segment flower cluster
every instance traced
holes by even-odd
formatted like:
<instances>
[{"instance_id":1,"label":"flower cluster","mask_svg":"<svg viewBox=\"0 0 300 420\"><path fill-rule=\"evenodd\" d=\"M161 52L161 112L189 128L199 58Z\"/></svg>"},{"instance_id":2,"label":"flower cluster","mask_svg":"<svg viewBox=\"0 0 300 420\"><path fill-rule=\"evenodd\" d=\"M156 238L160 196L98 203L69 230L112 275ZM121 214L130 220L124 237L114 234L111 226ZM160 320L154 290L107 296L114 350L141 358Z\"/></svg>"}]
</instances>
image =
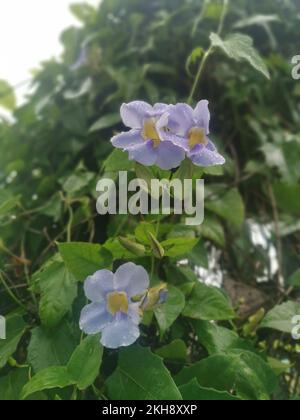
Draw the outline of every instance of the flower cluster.
<instances>
[{"instance_id":1,"label":"flower cluster","mask_svg":"<svg viewBox=\"0 0 300 420\"><path fill-rule=\"evenodd\" d=\"M145 269L130 262L121 266L114 274L107 270L101 270L86 279L84 286L85 295L92 302L83 308L80 318L80 328L87 334L96 334L101 332L101 342L105 347L114 348L131 345L136 341L140 334L138 325L139 325L143 311L142 307L144 303L147 290L149 286L149 276Z\"/></svg>"},{"instance_id":2,"label":"flower cluster","mask_svg":"<svg viewBox=\"0 0 300 420\"><path fill-rule=\"evenodd\" d=\"M204 167L225 164L225 159L218 152L212 141L208 138L209 132L210 113L208 107L208 101L202 100L197 105L195 109L184 103L179 103L175 105L168 105L160 103L155 104L153 107L147 103L142 101L135 101L121 106L121 117L124 124L132 130L115 135L111 141L114 147L124 150L129 152L129 159L146 166L156 165L162 169L169 170L178 167L183 160L188 156L195 165Z\"/></svg>"}]
</instances>

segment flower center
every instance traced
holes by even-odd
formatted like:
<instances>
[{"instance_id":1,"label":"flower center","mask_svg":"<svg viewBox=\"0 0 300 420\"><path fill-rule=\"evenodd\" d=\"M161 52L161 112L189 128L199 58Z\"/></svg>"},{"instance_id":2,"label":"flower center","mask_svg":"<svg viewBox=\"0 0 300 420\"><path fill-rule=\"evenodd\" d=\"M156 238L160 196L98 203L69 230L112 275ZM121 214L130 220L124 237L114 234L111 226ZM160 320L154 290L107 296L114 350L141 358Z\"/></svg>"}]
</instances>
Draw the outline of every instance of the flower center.
<instances>
[{"instance_id":1,"label":"flower center","mask_svg":"<svg viewBox=\"0 0 300 420\"><path fill-rule=\"evenodd\" d=\"M142 135L145 140L152 140L154 144L154 147L158 147L161 141L158 133L156 129L156 119L154 118L150 118L146 120L145 119Z\"/></svg>"},{"instance_id":2,"label":"flower center","mask_svg":"<svg viewBox=\"0 0 300 420\"><path fill-rule=\"evenodd\" d=\"M127 295L125 292L112 292L107 295L107 308L109 312L113 315L114 315L118 312L122 312L126 314L128 313L128 307L129 307Z\"/></svg>"},{"instance_id":3,"label":"flower center","mask_svg":"<svg viewBox=\"0 0 300 420\"><path fill-rule=\"evenodd\" d=\"M207 145L208 143L208 141L206 137L205 132L202 128L194 127L192 128L191 128L188 134L189 147L192 149L197 145L202 145L200 144Z\"/></svg>"}]
</instances>

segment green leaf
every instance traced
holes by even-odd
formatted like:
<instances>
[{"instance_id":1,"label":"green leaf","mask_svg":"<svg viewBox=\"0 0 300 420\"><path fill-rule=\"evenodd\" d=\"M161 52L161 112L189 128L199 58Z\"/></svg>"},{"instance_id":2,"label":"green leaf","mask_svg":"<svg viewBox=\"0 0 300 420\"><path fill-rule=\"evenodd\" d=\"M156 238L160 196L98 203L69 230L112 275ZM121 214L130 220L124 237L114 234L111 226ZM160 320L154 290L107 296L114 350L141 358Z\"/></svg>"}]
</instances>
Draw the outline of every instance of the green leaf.
<instances>
[{"instance_id":1,"label":"green leaf","mask_svg":"<svg viewBox=\"0 0 300 420\"><path fill-rule=\"evenodd\" d=\"M193 249L187 256L190 263L195 266L200 266L205 268L208 269L209 267L208 255L207 250L203 241L199 241Z\"/></svg>"},{"instance_id":2,"label":"green leaf","mask_svg":"<svg viewBox=\"0 0 300 420\"><path fill-rule=\"evenodd\" d=\"M43 390L58 388L64 388L75 384L75 382L70 376L68 372L66 367L61 366L57 367L50 367L39 372L24 386L21 395L21 399L25 399L30 395Z\"/></svg>"},{"instance_id":3,"label":"green leaf","mask_svg":"<svg viewBox=\"0 0 300 420\"><path fill-rule=\"evenodd\" d=\"M129 171L134 169L134 164L133 162L128 160L128 154L119 149L114 149L113 151L108 157L105 161L103 165L105 172L109 173L110 172Z\"/></svg>"},{"instance_id":4,"label":"green leaf","mask_svg":"<svg viewBox=\"0 0 300 420\"><path fill-rule=\"evenodd\" d=\"M49 328L52 328L58 325L67 312L71 309L73 302L77 294L77 283L75 279L68 271L64 263L55 261L39 274L38 279L39 288L41 295L39 306L39 313L43 325Z\"/></svg>"},{"instance_id":5,"label":"green leaf","mask_svg":"<svg viewBox=\"0 0 300 420\"><path fill-rule=\"evenodd\" d=\"M54 329L49 330L44 327L37 327L33 329L28 349L27 360L33 368L35 373L51 366L65 366L69 360L76 346L76 340L72 334L70 326L65 322L62 323Z\"/></svg>"},{"instance_id":6,"label":"green leaf","mask_svg":"<svg viewBox=\"0 0 300 420\"><path fill-rule=\"evenodd\" d=\"M143 188L147 193L151 193L151 180L155 177L150 168L145 166L138 163L135 163L135 170L137 178L138 178L146 182L147 186L147 188Z\"/></svg>"},{"instance_id":7,"label":"green leaf","mask_svg":"<svg viewBox=\"0 0 300 420\"><path fill-rule=\"evenodd\" d=\"M6 215L9 212L17 206L20 202L20 197L18 196L12 196L4 190L3 190L1 191L0 192L0 216Z\"/></svg>"},{"instance_id":8,"label":"green leaf","mask_svg":"<svg viewBox=\"0 0 300 420\"><path fill-rule=\"evenodd\" d=\"M70 195L76 193L89 186L89 184L94 178L94 174L90 172L84 172L80 173L70 175L64 182L63 185L64 192L65 191Z\"/></svg>"},{"instance_id":9,"label":"green leaf","mask_svg":"<svg viewBox=\"0 0 300 420\"><path fill-rule=\"evenodd\" d=\"M275 390L277 385L277 379L275 374L265 361L257 355L251 352L239 350L233 350L226 355L222 354L214 355L202 360L188 368L184 368L175 378L177 384L182 385L186 384L194 378L196 378L200 386L207 388L212 388L220 391L235 392L237 396L243 399L256 400L266 400L270 399L271 395Z\"/></svg>"},{"instance_id":10,"label":"green leaf","mask_svg":"<svg viewBox=\"0 0 300 420\"><path fill-rule=\"evenodd\" d=\"M156 354L164 359L171 361L185 361L187 357L187 352L188 350L186 344L180 339L175 339L170 343L157 349L155 352Z\"/></svg>"},{"instance_id":11,"label":"green leaf","mask_svg":"<svg viewBox=\"0 0 300 420\"><path fill-rule=\"evenodd\" d=\"M83 281L90 275L94 274L98 270L110 268L112 263L112 256L110 252L102 246L95 244L80 242L73 242L71 243L61 243L58 245L60 253L68 269L78 281Z\"/></svg>"},{"instance_id":12,"label":"green leaf","mask_svg":"<svg viewBox=\"0 0 300 420\"><path fill-rule=\"evenodd\" d=\"M300 199L299 201L300 193L300 185L298 184L278 183L274 184L274 191L277 203L280 208L288 213L292 213L299 214L300 212Z\"/></svg>"},{"instance_id":13,"label":"green leaf","mask_svg":"<svg viewBox=\"0 0 300 420\"><path fill-rule=\"evenodd\" d=\"M117 400L182 400L181 395L174 382L170 373L164 365L161 358L151 352L150 349L136 346L122 349L119 353L119 360L117 368L114 373L110 376L106 382L109 398Z\"/></svg>"},{"instance_id":14,"label":"green leaf","mask_svg":"<svg viewBox=\"0 0 300 420\"><path fill-rule=\"evenodd\" d=\"M245 209L243 201L239 191L235 188L228 191L226 186L216 185L206 189L209 198L207 198L205 203L205 207L222 218L230 223L230 225L237 229L240 229L244 221L245 217Z\"/></svg>"},{"instance_id":15,"label":"green leaf","mask_svg":"<svg viewBox=\"0 0 300 420\"><path fill-rule=\"evenodd\" d=\"M235 314L229 302L227 297L218 289L214 287L209 287L199 282L194 285L191 295L188 297L186 305L182 313L185 316L196 319L209 321L212 320L228 320L234 318Z\"/></svg>"},{"instance_id":16,"label":"green leaf","mask_svg":"<svg viewBox=\"0 0 300 420\"><path fill-rule=\"evenodd\" d=\"M233 396L225 391L220 391L213 389L201 387L198 382L196 377L189 382L179 387L183 400L188 401L196 400L197 401L210 401L208 400L216 401L229 400L234 401L241 400Z\"/></svg>"},{"instance_id":17,"label":"green leaf","mask_svg":"<svg viewBox=\"0 0 300 420\"><path fill-rule=\"evenodd\" d=\"M199 234L203 236L205 238L211 241L221 248L224 248L226 242L225 237L225 233L223 227L219 221L214 217L206 217L204 222L198 229Z\"/></svg>"},{"instance_id":18,"label":"green leaf","mask_svg":"<svg viewBox=\"0 0 300 420\"><path fill-rule=\"evenodd\" d=\"M79 98L87 94L91 91L92 87L92 79L89 77L83 81L79 86L78 88L73 90L71 89L65 91L64 94L64 98L67 100L74 100Z\"/></svg>"},{"instance_id":19,"label":"green leaf","mask_svg":"<svg viewBox=\"0 0 300 420\"><path fill-rule=\"evenodd\" d=\"M152 233L152 235L155 235L155 228L153 225L149 223L142 222L136 227L135 232L135 236L137 240L141 243L145 245L150 245L149 233Z\"/></svg>"},{"instance_id":20,"label":"green leaf","mask_svg":"<svg viewBox=\"0 0 300 420\"><path fill-rule=\"evenodd\" d=\"M0 340L0 368L6 365L9 358L13 355L16 350L20 340L23 335L25 331L26 325L24 321L22 316L18 314L14 314L6 317L6 340Z\"/></svg>"},{"instance_id":21,"label":"green leaf","mask_svg":"<svg viewBox=\"0 0 300 420\"><path fill-rule=\"evenodd\" d=\"M298 302L289 301L280 305L275 306L266 316L262 322L259 328L265 328L272 329L283 332L291 334L293 329L295 326L292 322L293 318L300 315L300 303Z\"/></svg>"},{"instance_id":22,"label":"green leaf","mask_svg":"<svg viewBox=\"0 0 300 420\"><path fill-rule=\"evenodd\" d=\"M4 80L0 80L0 105L10 111L14 110L16 106L16 98L13 89L9 84L9 83Z\"/></svg>"},{"instance_id":23,"label":"green leaf","mask_svg":"<svg viewBox=\"0 0 300 420\"><path fill-rule=\"evenodd\" d=\"M73 354L67 366L68 373L76 382L78 389L83 390L87 388L93 384L98 375L101 364L103 352L103 348L100 342L99 335L93 335L85 338L81 343L76 349Z\"/></svg>"},{"instance_id":24,"label":"green leaf","mask_svg":"<svg viewBox=\"0 0 300 420\"><path fill-rule=\"evenodd\" d=\"M227 56L239 62L242 61L247 61L250 65L270 80L270 74L268 69L265 63L253 45L253 40L248 36L243 34L235 33L230 35L223 41L218 34L212 33L210 36L212 46L220 48Z\"/></svg>"},{"instance_id":25,"label":"green leaf","mask_svg":"<svg viewBox=\"0 0 300 420\"><path fill-rule=\"evenodd\" d=\"M265 15L257 14L238 21L234 26L236 28L241 28L249 26L256 25L264 26L264 25L272 22L276 22L280 21L280 20L279 16L274 14L272 15Z\"/></svg>"},{"instance_id":26,"label":"green leaf","mask_svg":"<svg viewBox=\"0 0 300 420\"><path fill-rule=\"evenodd\" d=\"M193 326L197 334L198 339L200 343L204 346L210 355L221 353L225 353L233 349L241 349L246 350L253 351L254 349L250 342L242 339L233 331L223 327L217 325L208 321L194 321Z\"/></svg>"},{"instance_id":27,"label":"green leaf","mask_svg":"<svg viewBox=\"0 0 300 420\"><path fill-rule=\"evenodd\" d=\"M12 371L6 376L0 378L0 400L5 401L19 400L20 394L23 387L28 380L28 369L22 369L18 368L18 369Z\"/></svg>"},{"instance_id":28,"label":"green leaf","mask_svg":"<svg viewBox=\"0 0 300 420\"><path fill-rule=\"evenodd\" d=\"M179 179L182 181L184 181L186 179L192 179L193 177L194 167L192 162L190 159L186 158L181 164L179 168L175 173L173 177L173 179Z\"/></svg>"},{"instance_id":29,"label":"green leaf","mask_svg":"<svg viewBox=\"0 0 300 420\"><path fill-rule=\"evenodd\" d=\"M172 257L176 257L184 255L190 253L196 245L200 239L196 238L187 237L181 238L171 238L164 241L161 244L165 250L165 256Z\"/></svg>"},{"instance_id":30,"label":"green leaf","mask_svg":"<svg viewBox=\"0 0 300 420\"><path fill-rule=\"evenodd\" d=\"M291 275L288 280L288 284L295 287L300 287L300 269L299 269Z\"/></svg>"},{"instance_id":31,"label":"green leaf","mask_svg":"<svg viewBox=\"0 0 300 420\"><path fill-rule=\"evenodd\" d=\"M74 351L67 365L68 366L52 366L39 371L24 387L22 393L21 398L24 399L28 396L36 392L48 389L59 388L64 388L72 385L76 385L81 390L85 389L92 384L98 375L102 357L103 349L100 343L98 334L93 336L88 336Z\"/></svg>"},{"instance_id":32,"label":"green leaf","mask_svg":"<svg viewBox=\"0 0 300 420\"><path fill-rule=\"evenodd\" d=\"M121 120L120 113L111 113L113 114L108 114L103 116L96 121L89 129L89 133L91 133L105 129L110 128L118 124Z\"/></svg>"},{"instance_id":33,"label":"green leaf","mask_svg":"<svg viewBox=\"0 0 300 420\"><path fill-rule=\"evenodd\" d=\"M124 247L120 242L118 238L111 238L107 240L103 246L107 251L109 251L113 258L113 260L122 259L128 259L128 260L137 258L137 255L124 248Z\"/></svg>"},{"instance_id":34,"label":"green leaf","mask_svg":"<svg viewBox=\"0 0 300 420\"><path fill-rule=\"evenodd\" d=\"M212 176L223 176L224 174L224 167L220 165L215 165L217 166L212 166L204 168L203 167L204 174Z\"/></svg>"},{"instance_id":35,"label":"green leaf","mask_svg":"<svg viewBox=\"0 0 300 420\"><path fill-rule=\"evenodd\" d=\"M96 10L92 5L82 2L80 3L75 3L70 5L70 9L73 15L82 22L86 24L93 24L96 16Z\"/></svg>"},{"instance_id":36,"label":"green leaf","mask_svg":"<svg viewBox=\"0 0 300 420\"><path fill-rule=\"evenodd\" d=\"M275 373L275 374L279 376L284 373L285 373L290 370L293 366L292 364L287 361L289 360L287 360L283 362L281 360L275 359L271 357L268 357L268 363L269 365Z\"/></svg>"},{"instance_id":37,"label":"green leaf","mask_svg":"<svg viewBox=\"0 0 300 420\"><path fill-rule=\"evenodd\" d=\"M179 289L174 286L168 285L168 296L166 302L158 306L154 309L154 313L160 328L162 336L166 331L175 321L181 313L184 307L185 303L185 298L183 294Z\"/></svg>"}]
</instances>

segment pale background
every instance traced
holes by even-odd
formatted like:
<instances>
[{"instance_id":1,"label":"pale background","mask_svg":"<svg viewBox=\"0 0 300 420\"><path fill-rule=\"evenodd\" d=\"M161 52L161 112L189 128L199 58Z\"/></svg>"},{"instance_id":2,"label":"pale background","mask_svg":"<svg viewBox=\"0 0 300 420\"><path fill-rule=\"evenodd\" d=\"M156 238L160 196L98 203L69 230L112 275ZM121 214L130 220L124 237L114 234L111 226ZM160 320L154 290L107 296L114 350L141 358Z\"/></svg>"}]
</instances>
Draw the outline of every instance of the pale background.
<instances>
[{"instance_id":1,"label":"pale background","mask_svg":"<svg viewBox=\"0 0 300 420\"><path fill-rule=\"evenodd\" d=\"M65 28L71 25L75 25L80 26L80 22L74 17L69 10L69 5L73 3L78 3L84 0L0 0L0 79L6 79L11 85L16 86L30 78L30 70L37 68L39 63L54 56L59 57L62 48L59 42L59 35ZM19 105L23 102L27 89L28 89L26 84L16 90ZM85 0L88 3L95 5L99 4L101 0Z\"/></svg>"}]
</instances>

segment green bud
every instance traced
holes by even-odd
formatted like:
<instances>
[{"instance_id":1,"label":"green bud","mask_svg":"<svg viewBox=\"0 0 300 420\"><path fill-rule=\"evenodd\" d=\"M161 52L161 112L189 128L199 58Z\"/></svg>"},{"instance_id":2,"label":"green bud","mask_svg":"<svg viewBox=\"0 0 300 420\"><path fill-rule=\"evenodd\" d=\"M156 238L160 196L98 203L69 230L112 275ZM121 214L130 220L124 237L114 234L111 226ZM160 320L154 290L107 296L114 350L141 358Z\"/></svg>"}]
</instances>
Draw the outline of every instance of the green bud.
<instances>
[{"instance_id":1,"label":"green bud","mask_svg":"<svg viewBox=\"0 0 300 420\"><path fill-rule=\"evenodd\" d=\"M124 237L119 237L118 239L121 245L130 252L139 257L145 256L146 250L144 245L140 244L129 239Z\"/></svg>"},{"instance_id":2,"label":"green bud","mask_svg":"<svg viewBox=\"0 0 300 420\"><path fill-rule=\"evenodd\" d=\"M161 304L165 302L167 298L168 292L167 286L166 283L162 283L157 286L149 289L146 294L141 305L141 307L143 311L147 311L151 310L156 306Z\"/></svg>"},{"instance_id":3,"label":"green bud","mask_svg":"<svg viewBox=\"0 0 300 420\"><path fill-rule=\"evenodd\" d=\"M148 232L151 248L155 257L159 259L161 259L163 258L165 254L165 250L156 238L151 232Z\"/></svg>"}]
</instances>

